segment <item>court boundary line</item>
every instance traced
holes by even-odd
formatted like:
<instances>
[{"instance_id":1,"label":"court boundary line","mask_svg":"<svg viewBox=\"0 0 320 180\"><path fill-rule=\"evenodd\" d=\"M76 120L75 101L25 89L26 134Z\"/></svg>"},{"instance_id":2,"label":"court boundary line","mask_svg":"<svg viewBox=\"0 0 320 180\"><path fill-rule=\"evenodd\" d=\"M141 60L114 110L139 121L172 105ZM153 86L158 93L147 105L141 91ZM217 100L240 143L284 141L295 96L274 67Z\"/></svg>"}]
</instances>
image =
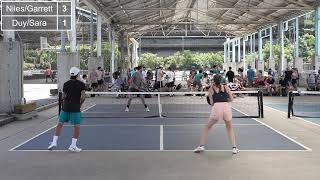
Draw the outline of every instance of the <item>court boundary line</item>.
<instances>
[{"instance_id":1,"label":"court boundary line","mask_svg":"<svg viewBox=\"0 0 320 180\"><path fill-rule=\"evenodd\" d=\"M292 118L295 118L303 121L310 124L320 127L320 124L315 123L302 118L303 117L292 116ZM266 104L267 107L272 109L281 113L287 114L288 113L274 108L267 105Z\"/></svg>"},{"instance_id":2,"label":"court boundary line","mask_svg":"<svg viewBox=\"0 0 320 180\"><path fill-rule=\"evenodd\" d=\"M28 139L20 144L10 149L9 151L14 151L15 149L20 147L21 146L22 146L27 143L40 136L46 133L56 127L56 125L52 127L51 127L48 129L44 131L29 139Z\"/></svg>"},{"instance_id":3,"label":"court boundary line","mask_svg":"<svg viewBox=\"0 0 320 180\"><path fill-rule=\"evenodd\" d=\"M81 127L97 127L102 126L100 127L107 126L120 126L118 127L126 126L131 127L129 126L134 126L149 127L160 126L164 127L179 126L203 126L208 124L171 124L167 125L159 124L155 125L153 124L147 125L149 124L91 124L93 125L87 124L89 125L81 125ZM265 126L262 124L234 124L232 125L239 126ZM216 126L216 125L220 126L224 126L226 125L222 123L218 123L214 125ZM64 127L73 127L73 125L64 125Z\"/></svg>"},{"instance_id":4,"label":"court boundary line","mask_svg":"<svg viewBox=\"0 0 320 180\"><path fill-rule=\"evenodd\" d=\"M276 132L286 138L304 148L305 148L306 151L312 151L312 149L304 145L296 140L295 140L287 135L278 130L263 122L255 118L251 118L254 120L264 125L270 129ZM239 112L245 114L245 115L247 114L241 111L236 108L233 109L235 109L239 111Z\"/></svg>"},{"instance_id":5,"label":"court boundary line","mask_svg":"<svg viewBox=\"0 0 320 180\"><path fill-rule=\"evenodd\" d=\"M82 150L82 152L193 152L193 150L167 150L163 149L165 150ZM312 151L304 150L289 150L291 149L285 150L272 150L262 149L260 150L240 149L240 153L243 152L310 152ZM69 152L69 150L65 149L67 150L52 150L54 151L46 150L13 150L9 152L53 152L51 153L58 152ZM205 152L230 152L231 154L231 150L229 149L227 150L205 150ZM72 152L71 152L69 153L74 153Z\"/></svg>"},{"instance_id":6,"label":"court boundary line","mask_svg":"<svg viewBox=\"0 0 320 180\"><path fill-rule=\"evenodd\" d=\"M47 129L40 133L35 135L34 137L30 138L14 147L8 150L11 151L17 151L14 149L18 148L23 145L42 135L46 133L51 130L57 126L57 124L55 124L55 125ZM87 108L86 108L82 111L80 112L84 112L91 108L95 106L97 104L93 104L95 105L90 106ZM49 120L53 119L58 117L59 116L55 116L49 119Z\"/></svg>"}]
</instances>

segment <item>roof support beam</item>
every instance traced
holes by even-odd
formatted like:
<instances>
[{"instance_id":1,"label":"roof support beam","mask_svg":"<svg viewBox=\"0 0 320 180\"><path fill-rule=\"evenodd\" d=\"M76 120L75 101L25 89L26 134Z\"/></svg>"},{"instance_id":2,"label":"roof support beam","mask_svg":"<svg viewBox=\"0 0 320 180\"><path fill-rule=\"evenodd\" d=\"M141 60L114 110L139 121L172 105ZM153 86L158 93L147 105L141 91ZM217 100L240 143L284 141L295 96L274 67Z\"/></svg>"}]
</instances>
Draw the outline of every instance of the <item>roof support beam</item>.
<instances>
[{"instance_id":1,"label":"roof support beam","mask_svg":"<svg viewBox=\"0 0 320 180\"><path fill-rule=\"evenodd\" d=\"M202 9L206 11L209 10L240 10L278 10L297 11L307 11L314 10L314 8L312 7L251 7L243 6L245 7L240 6L238 7L213 7L206 9ZM114 8L112 9L108 8L104 8L104 12L115 12L123 10L130 11L165 11L184 10L188 10L188 11L192 10L196 11L198 9L196 8ZM89 0L84 0L87 1Z\"/></svg>"}]
</instances>

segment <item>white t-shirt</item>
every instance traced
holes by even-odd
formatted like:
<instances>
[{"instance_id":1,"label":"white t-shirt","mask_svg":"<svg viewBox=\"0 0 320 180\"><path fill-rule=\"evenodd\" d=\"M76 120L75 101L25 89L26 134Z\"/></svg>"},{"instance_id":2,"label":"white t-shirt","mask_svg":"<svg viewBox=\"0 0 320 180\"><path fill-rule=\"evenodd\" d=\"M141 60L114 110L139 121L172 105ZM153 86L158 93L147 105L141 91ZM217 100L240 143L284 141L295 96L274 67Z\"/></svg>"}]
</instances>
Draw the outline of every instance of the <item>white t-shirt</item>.
<instances>
[{"instance_id":1,"label":"white t-shirt","mask_svg":"<svg viewBox=\"0 0 320 180\"><path fill-rule=\"evenodd\" d=\"M168 78L167 82L170 83L168 82L173 82L174 80L174 72L170 71L167 71L166 74L168 77Z\"/></svg>"},{"instance_id":2,"label":"white t-shirt","mask_svg":"<svg viewBox=\"0 0 320 180\"><path fill-rule=\"evenodd\" d=\"M142 71L142 76L144 80L146 79L147 75L146 71Z\"/></svg>"},{"instance_id":3,"label":"white t-shirt","mask_svg":"<svg viewBox=\"0 0 320 180\"><path fill-rule=\"evenodd\" d=\"M161 72L164 72L160 69L158 69L157 72L157 77L156 81L162 81L163 79L163 73Z\"/></svg>"},{"instance_id":4,"label":"white t-shirt","mask_svg":"<svg viewBox=\"0 0 320 180\"><path fill-rule=\"evenodd\" d=\"M96 79L101 80L102 79L103 73L103 72L99 70L95 71L97 72L98 78Z\"/></svg>"}]
</instances>

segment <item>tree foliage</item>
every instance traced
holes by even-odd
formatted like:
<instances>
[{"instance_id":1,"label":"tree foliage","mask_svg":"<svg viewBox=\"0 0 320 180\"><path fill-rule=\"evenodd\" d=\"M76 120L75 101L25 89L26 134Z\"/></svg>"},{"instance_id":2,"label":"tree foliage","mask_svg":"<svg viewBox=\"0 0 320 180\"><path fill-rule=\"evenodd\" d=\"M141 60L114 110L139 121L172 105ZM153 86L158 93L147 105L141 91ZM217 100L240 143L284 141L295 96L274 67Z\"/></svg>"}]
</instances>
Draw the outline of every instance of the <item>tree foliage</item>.
<instances>
[{"instance_id":1,"label":"tree foliage","mask_svg":"<svg viewBox=\"0 0 320 180\"><path fill-rule=\"evenodd\" d=\"M159 57L158 55L150 53L146 53L142 55L139 61L139 64L144 66L148 68L154 69L158 66L161 65L165 67L166 68L170 67L174 69L183 70L190 69L193 67L199 68L207 66L220 65L222 65L224 60L224 56L223 52L212 53L197 53L190 51L185 51L183 52L178 52L171 56L165 57Z\"/></svg>"}]
</instances>

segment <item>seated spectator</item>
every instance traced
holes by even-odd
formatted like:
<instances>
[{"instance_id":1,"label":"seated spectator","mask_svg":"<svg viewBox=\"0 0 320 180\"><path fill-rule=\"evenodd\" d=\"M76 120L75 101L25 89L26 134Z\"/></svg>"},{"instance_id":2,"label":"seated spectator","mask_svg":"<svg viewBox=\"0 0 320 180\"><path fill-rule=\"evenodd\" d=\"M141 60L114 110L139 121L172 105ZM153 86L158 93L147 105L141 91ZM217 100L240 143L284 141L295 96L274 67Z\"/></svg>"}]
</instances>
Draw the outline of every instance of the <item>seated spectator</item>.
<instances>
[{"instance_id":1,"label":"seated spectator","mask_svg":"<svg viewBox=\"0 0 320 180\"><path fill-rule=\"evenodd\" d=\"M281 96L287 96L287 83L284 79L284 76L281 76L279 80L279 84L280 84L279 88L279 92Z\"/></svg>"},{"instance_id":2,"label":"seated spectator","mask_svg":"<svg viewBox=\"0 0 320 180\"><path fill-rule=\"evenodd\" d=\"M276 88L275 81L272 75L269 75L267 79L266 77L265 84L266 88L269 96L270 95L271 95L275 93L276 92Z\"/></svg>"},{"instance_id":3,"label":"seated spectator","mask_svg":"<svg viewBox=\"0 0 320 180\"><path fill-rule=\"evenodd\" d=\"M256 87L260 86L264 86L265 85L264 80L265 82L265 77L263 75L261 70L260 70L254 83L255 88Z\"/></svg>"}]
</instances>

